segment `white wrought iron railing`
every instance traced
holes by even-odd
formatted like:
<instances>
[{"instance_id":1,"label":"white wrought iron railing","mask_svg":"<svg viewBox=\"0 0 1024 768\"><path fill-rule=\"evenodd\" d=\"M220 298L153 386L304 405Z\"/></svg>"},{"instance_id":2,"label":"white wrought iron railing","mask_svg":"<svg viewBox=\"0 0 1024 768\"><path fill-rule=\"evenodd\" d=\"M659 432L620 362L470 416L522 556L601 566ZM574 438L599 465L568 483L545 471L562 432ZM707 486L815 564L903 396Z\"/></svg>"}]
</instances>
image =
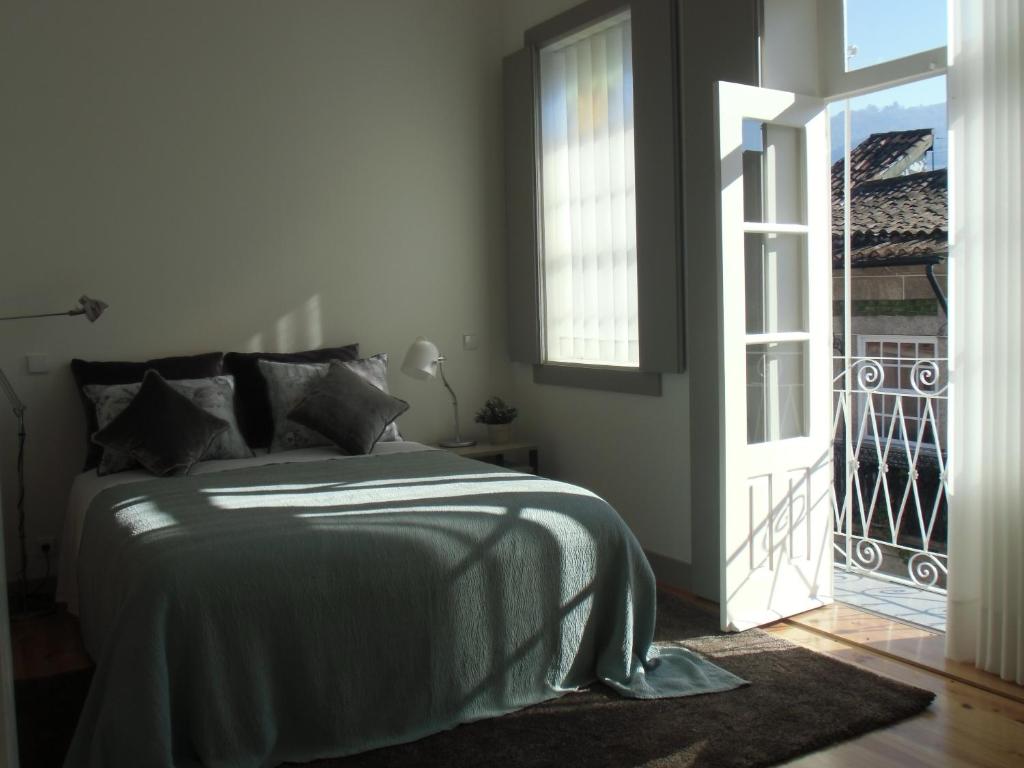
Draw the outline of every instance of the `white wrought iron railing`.
<instances>
[{"instance_id":1,"label":"white wrought iron railing","mask_svg":"<svg viewBox=\"0 0 1024 768\"><path fill-rule=\"evenodd\" d=\"M834 476L832 500L835 519L835 560L837 567L865 572L935 591L945 591L947 570L947 469L946 430L948 407L947 361L938 357L892 357L880 356L834 357Z\"/></svg>"}]
</instances>

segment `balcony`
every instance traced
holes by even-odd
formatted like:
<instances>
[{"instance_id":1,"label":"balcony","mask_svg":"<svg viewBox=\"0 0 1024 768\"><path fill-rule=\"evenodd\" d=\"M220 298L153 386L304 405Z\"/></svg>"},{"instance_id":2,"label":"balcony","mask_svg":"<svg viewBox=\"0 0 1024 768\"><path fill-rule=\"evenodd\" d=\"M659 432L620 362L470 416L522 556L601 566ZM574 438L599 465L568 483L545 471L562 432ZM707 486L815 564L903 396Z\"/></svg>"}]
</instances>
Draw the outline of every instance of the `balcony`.
<instances>
[{"instance_id":1,"label":"balcony","mask_svg":"<svg viewBox=\"0 0 1024 768\"><path fill-rule=\"evenodd\" d=\"M835 517L834 551L837 599L863 608L942 631L945 625L945 595L948 567L947 452L945 448L948 386L946 361L935 356L879 356L835 357L833 443L834 447L833 510Z\"/></svg>"}]
</instances>

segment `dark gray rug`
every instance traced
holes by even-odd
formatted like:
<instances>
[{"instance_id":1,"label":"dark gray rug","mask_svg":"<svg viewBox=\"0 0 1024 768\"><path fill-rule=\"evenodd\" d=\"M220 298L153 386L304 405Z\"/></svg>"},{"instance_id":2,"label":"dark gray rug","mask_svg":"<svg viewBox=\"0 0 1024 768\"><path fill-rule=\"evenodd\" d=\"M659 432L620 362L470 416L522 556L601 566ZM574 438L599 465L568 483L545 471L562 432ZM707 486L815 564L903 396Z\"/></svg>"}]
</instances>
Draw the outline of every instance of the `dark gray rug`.
<instances>
[{"instance_id":1,"label":"dark gray rug","mask_svg":"<svg viewBox=\"0 0 1024 768\"><path fill-rule=\"evenodd\" d=\"M753 630L739 635L724 635L717 630L717 617L673 595L659 592L658 639L681 642L752 683L732 692L677 699L642 701L621 698L601 685L499 718L465 725L418 741L344 758L305 763L304 768L370 768L466 766L623 766L735 768L771 765L905 719L926 709L935 694L889 680ZM16 683L19 733L23 768L60 766L92 673L81 672Z\"/></svg>"}]
</instances>

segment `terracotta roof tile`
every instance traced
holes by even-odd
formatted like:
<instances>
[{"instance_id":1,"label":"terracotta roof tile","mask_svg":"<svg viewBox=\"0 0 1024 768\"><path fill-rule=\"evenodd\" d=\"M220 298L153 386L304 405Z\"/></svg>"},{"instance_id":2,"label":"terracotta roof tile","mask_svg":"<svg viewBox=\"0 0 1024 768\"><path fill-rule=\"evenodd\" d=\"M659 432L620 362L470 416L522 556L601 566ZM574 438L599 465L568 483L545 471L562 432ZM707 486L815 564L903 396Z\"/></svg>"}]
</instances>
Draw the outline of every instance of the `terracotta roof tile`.
<instances>
[{"instance_id":1,"label":"terracotta roof tile","mask_svg":"<svg viewBox=\"0 0 1024 768\"><path fill-rule=\"evenodd\" d=\"M854 266L896 265L901 259L942 258L947 251L948 227L947 175L945 169L928 172L885 176L889 173L903 172L931 146L931 131L919 130L872 135L851 154L852 177L861 179L851 189L851 258ZM843 257L843 219L842 162L833 165L833 206L832 229L834 266L841 266ZM870 166L867 159L872 159L878 165ZM898 154L902 149L906 154L901 159Z\"/></svg>"},{"instance_id":2,"label":"terracotta roof tile","mask_svg":"<svg viewBox=\"0 0 1024 768\"><path fill-rule=\"evenodd\" d=\"M855 187L862 182L899 175L910 165L918 160L933 146L933 132L929 129L909 130L872 134L853 149L850 156L850 165L851 187ZM842 195L843 172L843 162L841 158L832 165L832 182L833 196Z\"/></svg>"}]
</instances>

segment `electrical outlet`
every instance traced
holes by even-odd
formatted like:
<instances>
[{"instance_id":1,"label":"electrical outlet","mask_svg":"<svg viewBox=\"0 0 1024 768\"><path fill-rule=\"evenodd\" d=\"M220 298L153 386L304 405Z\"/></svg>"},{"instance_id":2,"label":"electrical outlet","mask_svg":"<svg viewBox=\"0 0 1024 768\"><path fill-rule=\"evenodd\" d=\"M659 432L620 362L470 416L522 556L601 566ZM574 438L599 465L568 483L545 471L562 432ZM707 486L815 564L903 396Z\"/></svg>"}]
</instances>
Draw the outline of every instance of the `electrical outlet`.
<instances>
[{"instance_id":1,"label":"electrical outlet","mask_svg":"<svg viewBox=\"0 0 1024 768\"><path fill-rule=\"evenodd\" d=\"M26 355L26 366L29 373L34 374L42 374L49 373L50 369L50 365L48 355L39 353L35 353Z\"/></svg>"}]
</instances>

